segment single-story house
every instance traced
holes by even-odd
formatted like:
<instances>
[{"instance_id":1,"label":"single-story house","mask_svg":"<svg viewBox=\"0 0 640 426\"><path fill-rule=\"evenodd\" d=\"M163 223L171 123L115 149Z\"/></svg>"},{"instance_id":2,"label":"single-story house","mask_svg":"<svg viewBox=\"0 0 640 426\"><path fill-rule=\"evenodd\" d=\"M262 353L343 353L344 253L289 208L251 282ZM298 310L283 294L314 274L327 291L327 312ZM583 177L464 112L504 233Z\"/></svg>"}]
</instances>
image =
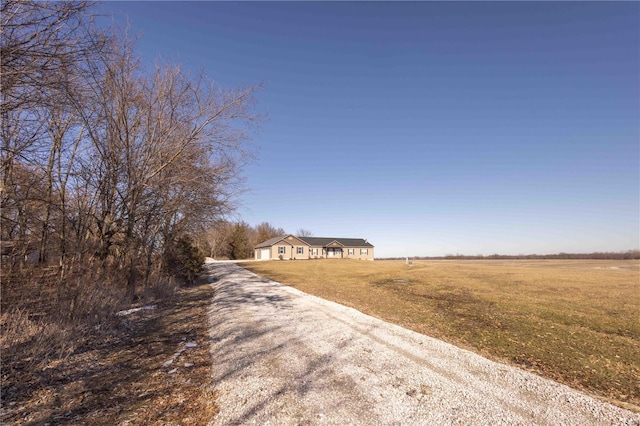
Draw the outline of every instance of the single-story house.
<instances>
[{"instance_id":1,"label":"single-story house","mask_svg":"<svg viewBox=\"0 0 640 426\"><path fill-rule=\"evenodd\" d=\"M374 246L364 239L356 238L334 238L312 237L297 237L293 235L287 235L272 238L257 245L254 250L256 260L312 259L325 258L344 258L370 260L374 260Z\"/></svg>"}]
</instances>

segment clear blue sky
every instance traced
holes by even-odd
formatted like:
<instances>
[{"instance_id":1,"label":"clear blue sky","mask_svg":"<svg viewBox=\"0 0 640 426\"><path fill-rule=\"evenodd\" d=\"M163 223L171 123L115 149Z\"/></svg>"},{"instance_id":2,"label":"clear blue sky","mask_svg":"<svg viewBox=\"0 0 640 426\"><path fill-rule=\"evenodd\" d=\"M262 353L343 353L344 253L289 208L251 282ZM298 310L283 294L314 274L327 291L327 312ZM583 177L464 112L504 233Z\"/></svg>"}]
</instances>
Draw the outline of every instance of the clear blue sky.
<instances>
[{"instance_id":1,"label":"clear blue sky","mask_svg":"<svg viewBox=\"0 0 640 426\"><path fill-rule=\"evenodd\" d=\"M245 170L247 192L242 197L238 216L252 225L265 221L292 232L305 227L317 236L366 238L376 246L376 257L420 255L616 251L640 248L640 5L636 2L366 2L192 2L109 2L98 7L105 13L114 13L118 22L125 13L134 33L142 33L138 51L151 63L157 55L178 61L193 71L203 70L225 87L265 83L258 95L258 111L269 115L252 142L258 149L258 159Z\"/></svg>"}]
</instances>

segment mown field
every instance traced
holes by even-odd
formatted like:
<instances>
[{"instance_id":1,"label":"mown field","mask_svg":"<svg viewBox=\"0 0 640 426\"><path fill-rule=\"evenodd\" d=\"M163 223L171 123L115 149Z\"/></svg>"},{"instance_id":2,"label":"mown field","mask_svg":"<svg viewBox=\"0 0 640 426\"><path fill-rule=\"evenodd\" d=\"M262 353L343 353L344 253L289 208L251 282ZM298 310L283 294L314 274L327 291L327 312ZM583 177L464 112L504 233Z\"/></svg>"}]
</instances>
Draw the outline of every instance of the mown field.
<instances>
[{"instance_id":1,"label":"mown field","mask_svg":"<svg viewBox=\"0 0 640 426\"><path fill-rule=\"evenodd\" d=\"M479 353L490 358L524 368L582 390L634 411L640 411L640 260L456 260L414 261L411 266L399 261L310 260L306 261L277 261L244 263L244 267L271 279L288 284L305 292L352 307L368 314Z\"/></svg>"}]
</instances>

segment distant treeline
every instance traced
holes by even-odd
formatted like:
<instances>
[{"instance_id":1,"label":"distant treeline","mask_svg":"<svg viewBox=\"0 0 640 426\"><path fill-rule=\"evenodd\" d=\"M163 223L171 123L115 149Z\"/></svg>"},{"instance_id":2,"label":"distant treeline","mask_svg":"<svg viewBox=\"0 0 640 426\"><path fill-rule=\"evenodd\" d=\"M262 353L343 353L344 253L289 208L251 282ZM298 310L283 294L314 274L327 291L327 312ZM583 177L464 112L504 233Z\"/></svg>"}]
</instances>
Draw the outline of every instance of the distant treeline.
<instances>
[{"instance_id":1,"label":"distant treeline","mask_svg":"<svg viewBox=\"0 0 640 426\"><path fill-rule=\"evenodd\" d=\"M640 259L640 250L630 250L623 252L604 252L582 253L564 253L550 254L508 255L494 254L485 256L483 255L475 255L449 254L442 256L416 256L408 257L411 260L447 260L451 259L462 260L507 260L530 259L591 259L614 260L623 260ZM403 260L408 258L406 257L388 257L380 259L387 260Z\"/></svg>"}]
</instances>

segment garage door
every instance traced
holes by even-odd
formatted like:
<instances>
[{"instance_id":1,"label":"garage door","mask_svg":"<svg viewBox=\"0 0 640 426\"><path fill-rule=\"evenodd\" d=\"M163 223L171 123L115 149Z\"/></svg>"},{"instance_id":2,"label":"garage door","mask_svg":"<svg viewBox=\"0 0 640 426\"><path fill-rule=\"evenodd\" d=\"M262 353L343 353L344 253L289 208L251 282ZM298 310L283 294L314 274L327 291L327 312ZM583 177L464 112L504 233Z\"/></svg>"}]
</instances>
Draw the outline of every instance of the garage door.
<instances>
[{"instance_id":1,"label":"garage door","mask_svg":"<svg viewBox=\"0 0 640 426\"><path fill-rule=\"evenodd\" d=\"M262 249L261 252L260 259L263 260L268 260L270 257L270 249Z\"/></svg>"}]
</instances>

